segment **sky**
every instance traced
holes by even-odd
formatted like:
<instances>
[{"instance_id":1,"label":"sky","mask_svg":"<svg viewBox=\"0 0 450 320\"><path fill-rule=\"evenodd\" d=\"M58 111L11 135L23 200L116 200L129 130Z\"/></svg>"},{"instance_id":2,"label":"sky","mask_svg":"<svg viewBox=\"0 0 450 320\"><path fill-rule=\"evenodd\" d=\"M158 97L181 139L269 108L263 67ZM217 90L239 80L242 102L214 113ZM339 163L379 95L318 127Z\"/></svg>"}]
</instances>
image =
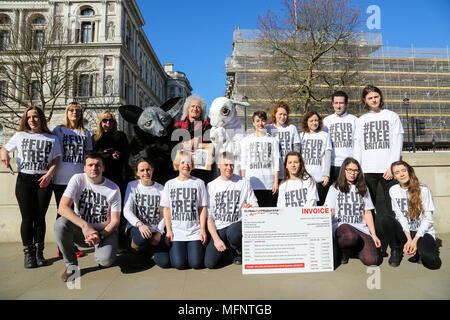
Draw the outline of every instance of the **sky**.
<instances>
[{"instance_id":1,"label":"sky","mask_svg":"<svg viewBox=\"0 0 450 320\"><path fill-rule=\"evenodd\" d=\"M203 97L209 106L215 98L224 96L226 84L225 60L232 52L233 32L238 26L242 29L256 29L258 16L266 14L269 8L273 11L279 13L284 1L280 0L172 0L168 1L156 0L136 0L145 21L144 30L162 66L169 62L174 63L174 70L185 72L195 93ZM381 32L384 46L410 48L447 48L450 44L450 0L353 0L362 10L362 21L374 22L373 17L374 11L366 12L369 7L374 5L379 7L380 28L372 23L375 29L369 30L366 22L362 26L365 31Z\"/></svg>"}]
</instances>

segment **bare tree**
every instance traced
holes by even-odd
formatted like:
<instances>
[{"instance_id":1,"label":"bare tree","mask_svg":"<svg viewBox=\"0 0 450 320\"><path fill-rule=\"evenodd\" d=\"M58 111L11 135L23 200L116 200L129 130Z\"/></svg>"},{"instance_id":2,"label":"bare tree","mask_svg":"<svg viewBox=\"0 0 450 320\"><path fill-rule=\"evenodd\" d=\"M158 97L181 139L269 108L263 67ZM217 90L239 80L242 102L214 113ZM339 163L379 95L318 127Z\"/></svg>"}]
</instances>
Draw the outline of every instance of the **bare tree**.
<instances>
[{"instance_id":1,"label":"bare tree","mask_svg":"<svg viewBox=\"0 0 450 320\"><path fill-rule=\"evenodd\" d=\"M260 34L259 45L271 54L272 60L268 65L272 68L273 72L267 75L261 82L267 94L271 100L285 99L305 112L314 104L321 105L324 99L328 99L333 91L357 83L358 75L355 67L358 57L358 51L355 45L355 30L360 24L360 11L347 0L299 0L296 5L291 1L286 0L284 4L283 16L279 17L269 9L266 15L258 17L258 27Z\"/></svg>"},{"instance_id":2,"label":"bare tree","mask_svg":"<svg viewBox=\"0 0 450 320\"><path fill-rule=\"evenodd\" d=\"M53 112L59 98L63 98L71 84L71 75L77 59L69 57L70 50L67 50L67 31L63 24L56 18L52 17L47 20L31 22L24 26L24 30L15 31L15 26L11 25L7 48L0 52L0 81L7 82L7 88L1 93L0 106L0 120L5 127L16 129L24 108L34 105L41 106L49 121L52 117Z\"/></svg>"}]
</instances>

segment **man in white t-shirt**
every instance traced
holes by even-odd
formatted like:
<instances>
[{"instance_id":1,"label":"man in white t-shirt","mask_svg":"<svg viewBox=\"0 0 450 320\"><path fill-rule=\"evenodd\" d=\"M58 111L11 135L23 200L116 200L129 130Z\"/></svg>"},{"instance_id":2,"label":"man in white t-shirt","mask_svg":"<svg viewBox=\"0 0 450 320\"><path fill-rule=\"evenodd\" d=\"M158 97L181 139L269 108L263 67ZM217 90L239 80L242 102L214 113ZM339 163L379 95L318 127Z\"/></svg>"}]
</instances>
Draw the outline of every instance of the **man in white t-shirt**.
<instances>
[{"instance_id":1,"label":"man in white t-shirt","mask_svg":"<svg viewBox=\"0 0 450 320\"><path fill-rule=\"evenodd\" d=\"M80 246L95 246L95 261L102 267L112 266L116 258L118 243L118 233L116 229L119 225L121 208L121 197L119 187L113 182L103 176L104 166L102 156L98 153L92 152L87 154L84 166L84 173L76 174L71 178L61 199L58 212L62 215L57 220L54 227L56 241L63 255L66 270L61 276L63 281L73 281L72 276L77 269L78 262L74 248L74 243ZM74 204L74 210L70 207Z\"/></svg>"},{"instance_id":2,"label":"man in white t-shirt","mask_svg":"<svg viewBox=\"0 0 450 320\"><path fill-rule=\"evenodd\" d=\"M210 269L216 268L227 249L231 248L234 253L234 264L242 264L241 250L242 246L242 234L241 209L259 205L250 184L246 178L233 174L234 170L233 154L227 153L220 154L218 166L221 175L207 185L208 195L208 217L207 226L212 238L207 246L205 256L205 266Z\"/></svg>"},{"instance_id":3,"label":"man in white t-shirt","mask_svg":"<svg viewBox=\"0 0 450 320\"><path fill-rule=\"evenodd\" d=\"M353 157L354 139L355 129L357 117L348 113L347 111L348 101L348 95L342 91L335 91L332 96L332 105L335 111L335 113L324 118L324 126L323 130L329 133L333 148L331 155L330 185L337 180L342 162L348 157Z\"/></svg>"}]
</instances>

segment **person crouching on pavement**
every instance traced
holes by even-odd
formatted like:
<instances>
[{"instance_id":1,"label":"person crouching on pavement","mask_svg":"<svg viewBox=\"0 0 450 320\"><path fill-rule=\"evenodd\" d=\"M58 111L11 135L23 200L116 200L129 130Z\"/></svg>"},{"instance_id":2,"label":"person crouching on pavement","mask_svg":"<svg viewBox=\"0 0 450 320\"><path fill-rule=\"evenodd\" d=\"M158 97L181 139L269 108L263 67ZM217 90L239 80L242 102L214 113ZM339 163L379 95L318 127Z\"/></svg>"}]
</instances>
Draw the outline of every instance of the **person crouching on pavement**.
<instances>
[{"instance_id":1,"label":"person crouching on pavement","mask_svg":"<svg viewBox=\"0 0 450 320\"><path fill-rule=\"evenodd\" d=\"M250 183L246 178L233 174L234 168L233 155L229 153L224 153L220 155L218 165L221 175L207 185L209 198L207 226L212 238L207 246L205 254L205 266L210 269L216 268L227 250L231 249L234 256L234 263L239 265L242 264L242 224L241 220L242 216L241 212L242 208L257 207L258 203Z\"/></svg>"},{"instance_id":2,"label":"person crouching on pavement","mask_svg":"<svg viewBox=\"0 0 450 320\"><path fill-rule=\"evenodd\" d=\"M61 277L65 283L74 274L79 263L74 249L74 243L82 247L95 246L95 261L102 267L109 267L115 262L118 245L118 235L117 228L120 222L121 198L119 187L113 182L102 175L105 169L101 153L89 152L86 157L84 167L84 173L75 174L69 181L68 185L61 199L58 211L61 215L57 220L54 227L55 235L58 246L62 252L66 269ZM70 208L74 203L74 209Z\"/></svg>"}]
</instances>

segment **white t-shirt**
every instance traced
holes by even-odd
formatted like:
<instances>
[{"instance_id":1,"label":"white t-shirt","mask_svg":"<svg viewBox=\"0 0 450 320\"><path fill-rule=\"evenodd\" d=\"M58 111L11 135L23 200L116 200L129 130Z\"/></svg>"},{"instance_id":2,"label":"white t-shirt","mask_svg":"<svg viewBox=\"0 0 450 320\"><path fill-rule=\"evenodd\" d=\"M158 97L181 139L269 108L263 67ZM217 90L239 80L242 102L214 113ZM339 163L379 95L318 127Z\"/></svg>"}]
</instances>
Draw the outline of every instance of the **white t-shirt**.
<instances>
[{"instance_id":1,"label":"white t-shirt","mask_svg":"<svg viewBox=\"0 0 450 320\"><path fill-rule=\"evenodd\" d=\"M355 146L354 155L355 159L359 161L364 173L384 173L390 166L394 162L400 160L401 153L403 142L403 128L399 116L394 112L383 108L380 112L376 113L369 112L361 116L356 123Z\"/></svg>"},{"instance_id":2,"label":"white t-shirt","mask_svg":"<svg viewBox=\"0 0 450 320\"><path fill-rule=\"evenodd\" d=\"M356 125L357 117L346 112L340 116L335 113L324 118L323 122L324 126L323 130L329 133L333 149L331 155L331 165L339 168L347 157L353 157L354 136Z\"/></svg>"},{"instance_id":3,"label":"white t-shirt","mask_svg":"<svg viewBox=\"0 0 450 320\"><path fill-rule=\"evenodd\" d=\"M62 156L60 146L55 135L44 133L32 133L20 131L15 133L5 146L5 149L9 152L17 150L17 154L16 159L18 172L29 174L45 174L49 169L54 158Z\"/></svg>"},{"instance_id":4,"label":"white t-shirt","mask_svg":"<svg viewBox=\"0 0 450 320\"><path fill-rule=\"evenodd\" d=\"M70 198L74 201L74 212L93 227L95 229L99 231L103 230L111 221L111 212L121 212L121 196L119 188L114 182L104 177L104 182L100 184L94 184L89 182L85 173L74 174L70 180L64 192L63 196Z\"/></svg>"},{"instance_id":5,"label":"white t-shirt","mask_svg":"<svg viewBox=\"0 0 450 320\"><path fill-rule=\"evenodd\" d=\"M258 203L253 191L248 180L238 175L234 175L230 180L224 180L220 176L207 185L208 199L208 217L213 219L217 230L222 229L242 219L241 212L243 205L247 203L253 206L258 206Z\"/></svg>"},{"instance_id":6,"label":"white t-shirt","mask_svg":"<svg viewBox=\"0 0 450 320\"><path fill-rule=\"evenodd\" d=\"M126 232L131 226L135 227L137 222L140 221L150 228L151 232L160 232L164 227L162 226L163 216L163 212L160 206L161 194L163 190L163 186L155 181L152 186L144 186L139 179L128 183L125 195L124 210L123 208L124 216L128 222L126 229Z\"/></svg>"},{"instance_id":7,"label":"white t-shirt","mask_svg":"<svg viewBox=\"0 0 450 320\"><path fill-rule=\"evenodd\" d=\"M284 161L286 156L289 152L294 150L294 144L299 144L300 140L299 135L297 129L293 124L281 127L277 127L273 124L267 125L267 130L270 135L276 138L279 144L280 150L280 161L279 166L280 170L279 175L279 179L283 179L284 173L282 169Z\"/></svg>"},{"instance_id":8,"label":"white t-shirt","mask_svg":"<svg viewBox=\"0 0 450 320\"><path fill-rule=\"evenodd\" d=\"M53 133L57 136L60 143L62 154L61 160L53 176L52 183L59 185L66 185L70 179L74 174L83 172L84 165L84 161L87 151L93 150L91 133L86 128L84 135L79 129L71 129L61 126L54 127Z\"/></svg>"},{"instance_id":9,"label":"white t-shirt","mask_svg":"<svg viewBox=\"0 0 450 320\"><path fill-rule=\"evenodd\" d=\"M366 234L371 235L364 218L364 211L375 209L368 190L367 191L364 197L357 193L355 185L350 185L350 192L344 193L336 189L334 185L330 186L325 202L325 205L331 208L334 208L335 212L332 218L332 228L334 233L339 226L343 224L351 225L360 231Z\"/></svg>"},{"instance_id":10,"label":"white t-shirt","mask_svg":"<svg viewBox=\"0 0 450 320\"><path fill-rule=\"evenodd\" d=\"M396 218L400 223L404 231L417 231L417 236L421 237L427 232L435 238L435 231L433 225L433 219L432 215L435 209L433 203L431 190L425 186L420 186L422 203L425 213L420 215L418 220L411 220L408 214L408 202L409 196L407 190L401 188L399 184L390 187L389 193L391 198L393 211L395 212Z\"/></svg>"},{"instance_id":11,"label":"white t-shirt","mask_svg":"<svg viewBox=\"0 0 450 320\"><path fill-rule=\"evenodd\" d=\"M273 137L267 135L263 137L256 137L253 133L243 139L241 143L241 169L245 171L245 177L249 179L253 190L271 190L274 182L274 174L279 171L279 148L278 141Z\"/></svg>"},{"instance_id":12,"label":"white t-shirt","mask_svg":"<svg viewBox=\"0 0 450 320\"><path fill-rule=\"evenodd\" d=\"M332 150L332 146L329 134L323 130L319 132L304 132L300 134L301 144L301 151L303 158L305 162L305 166L308 173L314 178L317 183L323 182L324 171L325 172L330 170L325 170L325 162L324 164L325 152L327 150Z\"/></svg>"},{"instance_id":13,"label":"white t-shirt","mask_svg":"<svg viewBox=\"0 0 450 320\"><path fill-rule=\"evenodd\" d=\"M183 181L176 178L167 181L162 192L160 206L170 208L171 214L171 219L172 231L174 236L173 241L191 241L200 240L200 213L198 209L200 207L207 207L207 194L204 182L196 177L191 177L193 178L185 181Z\"/></svg>"},{"instance_id":14,"label":"white t-shirt","mask_svg":"<svg viewBox=\"0 0 450 320\"><path fill-rule=\"evenodd\" d=\"M306 180L301 179L297 180L290 179L280 184L278 198L277 203L277 207L295 207L316 206L316 203L319 199L316 184L310 177Z\"/></svg>"}]
</instances>

